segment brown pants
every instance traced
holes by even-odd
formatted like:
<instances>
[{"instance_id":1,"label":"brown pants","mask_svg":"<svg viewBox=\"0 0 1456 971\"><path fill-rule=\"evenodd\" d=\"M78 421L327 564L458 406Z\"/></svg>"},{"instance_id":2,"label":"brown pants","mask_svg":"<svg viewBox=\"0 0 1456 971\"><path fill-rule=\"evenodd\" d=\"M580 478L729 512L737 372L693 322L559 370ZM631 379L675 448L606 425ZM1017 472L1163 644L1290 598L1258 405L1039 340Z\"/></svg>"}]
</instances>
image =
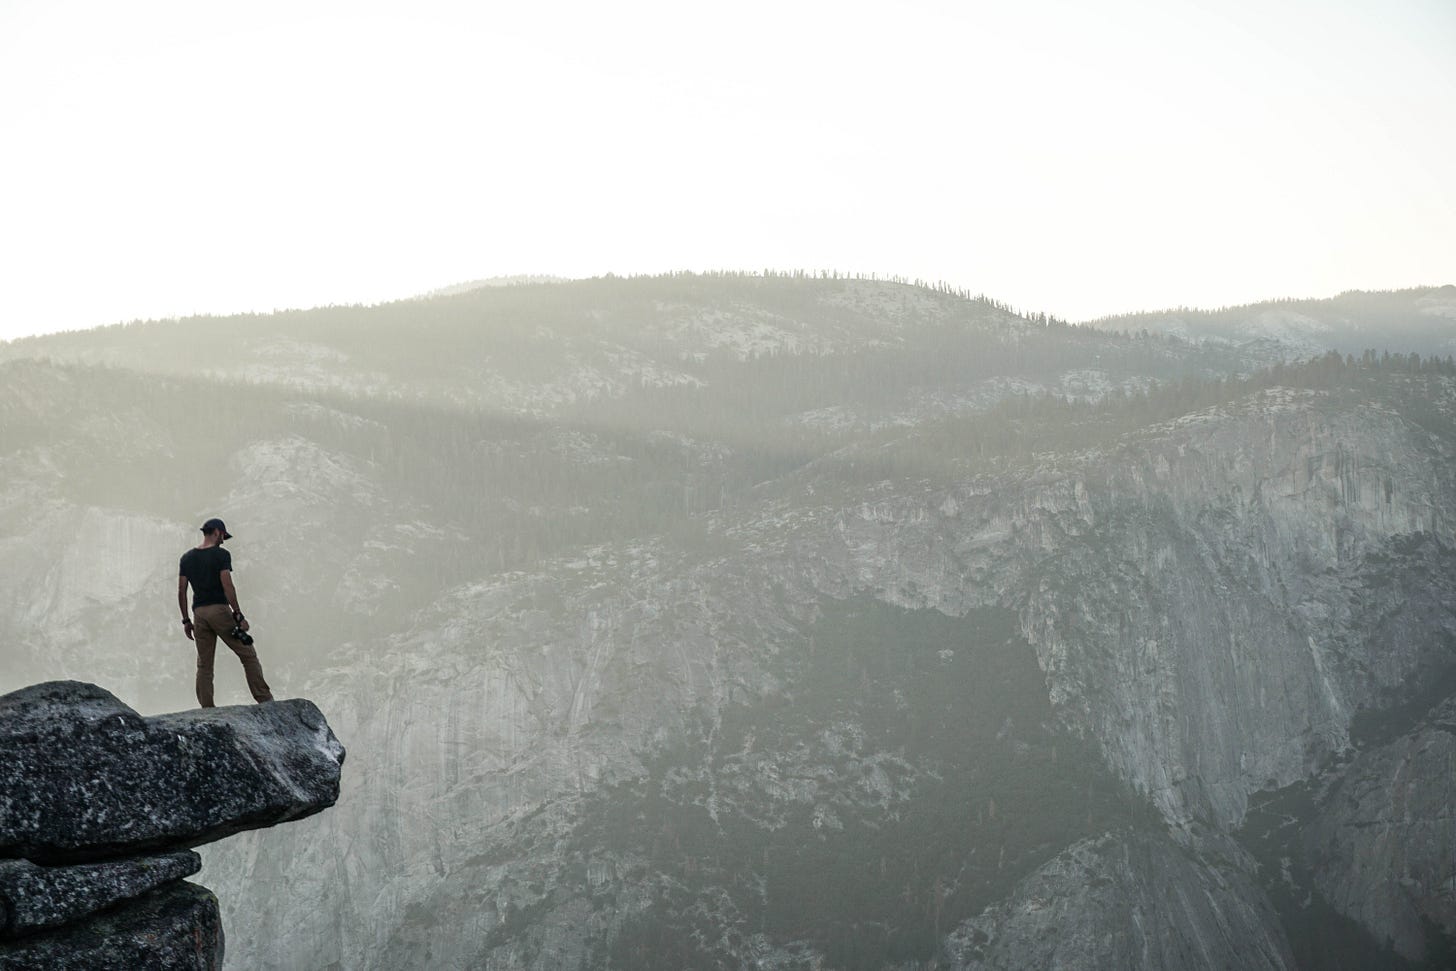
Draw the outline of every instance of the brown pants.
<instances>
[{"instance_id":1,"label":"brown pants","mask_svg":"<svg viewBox=\"0 0 1456 971\"><path fill-rule=\"evenodd\" d=\"M214 707L214 659L216 642L219 637L241 659L248 687L254 699L259 703L273 700L270 689L265 679L255 649L232 636L230 632L234 625L230 608L225 605L209 605L194 609L194 635L198 656L196 683L197 698L201 707Z\"/></svg>"}]
</instances>

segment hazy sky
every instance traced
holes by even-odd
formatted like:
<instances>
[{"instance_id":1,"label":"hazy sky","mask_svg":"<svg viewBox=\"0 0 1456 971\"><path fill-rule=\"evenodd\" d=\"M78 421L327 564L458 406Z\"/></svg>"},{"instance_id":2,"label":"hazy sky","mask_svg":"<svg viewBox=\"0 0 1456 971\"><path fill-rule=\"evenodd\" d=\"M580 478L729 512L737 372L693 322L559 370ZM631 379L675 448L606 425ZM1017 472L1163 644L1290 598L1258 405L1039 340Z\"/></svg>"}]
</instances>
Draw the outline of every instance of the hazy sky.
<instances>
[{"instance_id":1,"label":"hazy sky","mask_svg":"<svg viewBox=\"0 0 1456 971\"><path fill-rule=\"evenodd\" d=\"M144 317L388 300L475 278L519 273L576 276L685 269L832 268L939 279L1071 319L1179 304L1218 305L1278 296L1456 282L1456 6L1454 0L1047 0L848 2L367 2L137 3L0 0L0 337Z\"/></svg>"}]
</instances>

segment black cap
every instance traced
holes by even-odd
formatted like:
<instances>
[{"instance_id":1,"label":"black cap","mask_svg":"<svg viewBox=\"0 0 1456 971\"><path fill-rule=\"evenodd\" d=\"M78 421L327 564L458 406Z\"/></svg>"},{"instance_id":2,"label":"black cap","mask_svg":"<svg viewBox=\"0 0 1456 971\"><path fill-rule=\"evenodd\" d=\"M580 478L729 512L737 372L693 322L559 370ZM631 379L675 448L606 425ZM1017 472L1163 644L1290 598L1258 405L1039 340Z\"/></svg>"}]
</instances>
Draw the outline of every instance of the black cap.
<instances>
[{"instance_id":1,"label":"black cap","mask_svg":"<svg viewBox=\"0 0 1456 971\"><path fill-rule=\"evenodd\" d=\"M221 519L213 518L206 521L201 527L201 531L205 533L219 530L223 532L225 539L231 539L233 535L227 532L224 522Z\"/></svg>"}]
</instances>

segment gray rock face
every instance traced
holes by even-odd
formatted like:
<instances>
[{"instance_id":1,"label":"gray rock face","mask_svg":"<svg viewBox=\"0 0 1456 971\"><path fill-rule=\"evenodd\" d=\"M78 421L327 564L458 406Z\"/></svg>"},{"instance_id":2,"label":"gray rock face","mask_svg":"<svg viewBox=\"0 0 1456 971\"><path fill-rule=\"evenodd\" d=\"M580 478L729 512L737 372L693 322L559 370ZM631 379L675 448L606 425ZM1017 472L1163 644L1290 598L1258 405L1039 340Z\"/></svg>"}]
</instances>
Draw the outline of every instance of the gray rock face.
<instances>
[{"instance_id":1,"label":"gray rock face","mask_svg":"<svg viewBox=\"0 0 1456 971\"><path fill-rule=\"evenodd\" d=\"M1013 477L989 477L952 493L915 495L903 487L868 497L857 511L830 510L833 529L809 521L792 538L817 586L835 596L868 589L892 602L962 614L968 605L999 601L1020 604L1024 634L1035 645L1054 701L1070 723L1099 739L1108 762L1178 825L1199 817L1227 827L1239 824L1251 793L1307 778L1348 743L1349 719L1447 652L1444 638L1456 633L1456 620L1444 606L1456 592L1451 547L1440 543L1456 505L1456 460L1450 445L1393 413L1349 411L1321 394L1275 390L1246 402L1201 413L1129 438L1112 451Z\"/></svg>"},{"instance_id":2,"label":"gray rock face","mask_svg":"<svg viewBox=\"0 0 1456 971\"><path fill-rule=\"evenodd\" d=\"M1450 934L1456 934L1456 817L1456 699L1448 699L1415 731L1385 745L1360 752L1330 792L1317 819L1305 832L1304 851L1314 865L1314 883L1336 909L1359 922L1379 940L1389 940L1399 954L1413 961L1427 960L1427 922Z\"/></svg>"},{"instance_id":3,"label":"gray rock face","mask_svg":"<svg viewBox=\"0 0 1456 971\"><path fill-rule=\"evenodd\" d=\"M197 710L144 718L100 687L76 682L47 682L0 697L0 849L0 856L25 858L42 863L77 863L168 848L195 846L243 831L310 816L336 803L344 751L316 706L302 699L247 706Z\"/></svg>"},{"instance_id":4,"label":"gray rock face","mask_svg":"<svg viewBox=\"0 0 1456 971\"><path fill-rule=\"evenodd\" d=\"M216 897L208 889L178 880L119 908L55 930L0 945L0 971L95 971L99 969L147 969L151 971L208 971L222 967L224 939Z\"/></svg>"},{"instance_id":5,"label":"gray rock face","mask_svg":"<svg viewBox=\"0 0 1456 971\"><path fill-rule=\"evenodd\" d=\"M0 860L0 940L63 925L197 872L201 866L200 857L193 851L181 851L164 855L73 866L42 867L25 860Z\"/></svg>"},{"instance_id":6,"label":"gray rock face","mask_svg":"<svg viewBox=\"0 0 1456 971\"><path fill-rule=\"evenodd\" d=\"M309 686L372 765L351 777L347 809L253 844L250 836L208 851L209 870L227 882L230 928L246 928L249 966L285 968L303 952L312 966L386 967L428 947L438 963L472 967L480 941L499 933L502 966L549 968L559 952L528 961L509 920L539 904L544 894L518 888L551 887L568 863L534 858L496 833L506 820L642 772L638 753L663 735L699 732L678 713L701 706L712 713L779 690L765 655L794 648L793 630L809 622L817 598L858 596L959 616L991 604L1015 608L1061 718L1098 743L1108 763L1176 825L1237 826L1251 794L1310 777L1348 744L1351 719L1442 657L1456 570L1447 536L1456 498L1450 447L1389 410L1357 414L1325 395L1276 391L1130 437L1113 452L967 479L950 487L884 482L847 497L824 489L751 510L733 528L731 554L699 563L656 545L621 546L455 590L422 612L418 630L380 648L369 671L338 668ZM281 878L305 887L323 915L284 944L263 931L285 919L284 904L248 890ZM1264 914L1263 929L1232 938L1262 949L1281 932L1268 898L1245 873L1247 916ZM1201 925L1175 908L1139 911L1149 936L1175 940ZM566 910L539 917L531 932L581 941L598 932ZM436 895L470 902L453 939L409 913L437 914ZM461 863L497 846L529 880L502 865L485 876ZM384 928L394 949L337 930L366 925ZM367 890L336 862L345 857L372 876Z\"/></svg>"},{"instance_id":7,"label":"gray rock face","mask_svg":"<svg viewBox=\"0 0 1456 971\"><path fill-rule=\"evenodd\" d=\"M1073 845L1024 881L1011 897L964 924L946 938L943 957L953 969L1019 969L1023 968L1094 969L1239 968L1283 969L1296 967L1273 911L1234 855L1215 866L1162 836L1110 834Z\"/></svg>"}]
</instances>

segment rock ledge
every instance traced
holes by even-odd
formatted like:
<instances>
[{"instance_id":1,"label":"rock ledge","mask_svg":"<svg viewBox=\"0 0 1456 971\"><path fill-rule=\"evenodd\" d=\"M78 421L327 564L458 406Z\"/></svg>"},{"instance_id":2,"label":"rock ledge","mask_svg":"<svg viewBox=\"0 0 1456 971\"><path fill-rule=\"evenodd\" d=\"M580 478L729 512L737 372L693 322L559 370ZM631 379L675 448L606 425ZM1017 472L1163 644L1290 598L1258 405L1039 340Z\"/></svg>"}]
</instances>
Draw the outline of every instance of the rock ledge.
<instances>
[{"instance_id":1,"label":"rock ledge","mask_svg":"<svg viewBox=\"0 0 1456 971\"><path fill-rule=\"evenodd\" d=\"M66 681L34 685L0 697L0 907L0 971L34 968L217 968L222 963L223 937L216 899L207 889L182 881L201 867L193 847L249 829L268 827L318 813L337 802L344 750L316 705L301 699L143 717L97 685Z\"/></svg>"}]
</instances>

